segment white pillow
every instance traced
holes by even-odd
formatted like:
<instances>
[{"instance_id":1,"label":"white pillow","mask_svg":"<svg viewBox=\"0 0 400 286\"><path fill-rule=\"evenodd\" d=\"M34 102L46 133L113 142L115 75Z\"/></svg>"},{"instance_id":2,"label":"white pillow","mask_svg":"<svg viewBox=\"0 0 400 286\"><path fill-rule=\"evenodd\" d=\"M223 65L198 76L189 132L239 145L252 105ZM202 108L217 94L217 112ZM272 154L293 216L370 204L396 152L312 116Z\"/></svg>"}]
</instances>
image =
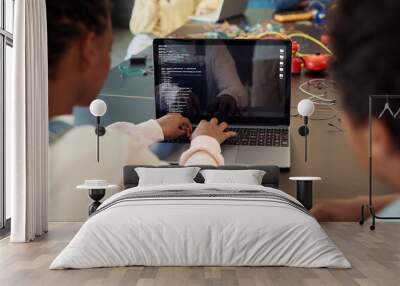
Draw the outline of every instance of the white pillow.
<instances>
[{"instance_id":1,"label":"white pillow","mask_svg":"<svg viewBox=\"0 0 400 286\"><path fill-rule=\"evenodd\" d=\"M209 170L202 170L201 173L205 180L205 184L216 183L231 183L238 184L257 185L262 185L262 180L266 172L261 170L215 170L211 169Z\"/></svg>"},{"instance_id":2,"label":"white pillow","mask_svg":"<svg viewBox=\"0 0 400 286\"><path fill-rule=\"evenodd\" d=\"M196 167L176 168L153 168L139 167L134 169L139 177L139 181L138 186L161 185L172 184L176 184L195 183L194 179L197 175L200 169L200 168Z\"/></svg>"}]
</instances>

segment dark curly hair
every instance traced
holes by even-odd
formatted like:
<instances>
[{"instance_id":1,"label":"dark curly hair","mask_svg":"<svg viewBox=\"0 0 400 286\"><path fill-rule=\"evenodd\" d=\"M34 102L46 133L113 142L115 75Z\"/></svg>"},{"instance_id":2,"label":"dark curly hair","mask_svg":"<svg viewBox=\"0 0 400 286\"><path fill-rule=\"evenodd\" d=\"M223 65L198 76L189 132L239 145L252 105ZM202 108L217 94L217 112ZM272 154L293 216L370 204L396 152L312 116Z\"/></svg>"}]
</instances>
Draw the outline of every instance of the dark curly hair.
<instances>
[{"instance_id":1,"label":"dark curly hair","mask_svg":"<svg viewBox=\"0 0 400 286\"><path fill-rule=\"evenodd\" d=\"M71 43L81 37L86 33L91 32L100 35L107 29L107 21L111 14L111 4L110 0L46 0L48 40L48 55L49 77L53 77L59 62Z\"/></svg>"},{"instance_id":2,"label":"dark curly hair","mask_svg":"<svg viewBox=\"0 0 400 286\"><path fill-rule=\"evenodd\" d=\"M336 58L332 66L333 74L338 84L341 94L344 107L355 124L364 125L368 123L369 113L369 95L400 95L400 56L399 52L400 42L400 34L397 29L400 7L400 0L338 0L329 18L329 31L332 41L332 45ZM400 148L400 115L396 120L387 113L383 119ZM379 115L382 111L387 98L373 101L373 108L374 116ZM392 109L395 113L400 107L400 99L388 99Z\"/></svg>"}]
</instances>

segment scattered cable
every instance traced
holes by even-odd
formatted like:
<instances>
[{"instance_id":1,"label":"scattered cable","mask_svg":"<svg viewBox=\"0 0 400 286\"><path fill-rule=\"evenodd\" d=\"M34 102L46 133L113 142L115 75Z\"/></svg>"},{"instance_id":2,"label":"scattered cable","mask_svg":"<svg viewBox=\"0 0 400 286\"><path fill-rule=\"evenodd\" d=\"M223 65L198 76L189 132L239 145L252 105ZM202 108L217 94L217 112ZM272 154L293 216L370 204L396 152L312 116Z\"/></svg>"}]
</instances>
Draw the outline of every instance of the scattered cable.
<instances>
[{"instance_id":1,"label":"scattered cable","mask_svg":"<svg viewBox=\"0 0 400 286\"><path fill-rule=\"evenodd\" d=\"M333 127L339 132L344 132L344 128L343 130L341 127L339 127L336 125L332 123L328 123L329 126Z\"/></svg>"},{"instance_id":2,"label":"scattered cable","mask_svg":"<svg viewBox=\"0 0 400 286\"><path fill-rule=\"evenodd\" d=\"M331 106L336 104L336 99L333 99L327 98L328 92L326 91L329 88L328 83L331 85L334 85L334 82L332 80L322 79L312 79L300 84L299 89L301 92L311 97L308 98L313 101L316 105L320 105ZM310 91L310 87L314 89L322 90L326 90L320 93L314 93ZM308 87L308 89L305 88Z\"/></svg>"},{"instance_id":3,"label":"scattered cable","mask_svg":"<svg viewBox=\"0 0 400 286\"><path fill-rule=\"evenodd\" d=\"M300 37L308 40L316 44L326 51L329 55L333 56L333 52L325 45L320 41L317 39L305 33L301 32L294 32L296 33L291 33L286 36L290 39L297 37Z\"/></svg>"},{"instance_id":4,"label":"scattered cable","mask_svg":"<svg viewBox=\"0 0 400 286\"><path fill-rule=\"evenodd\" d=\"M317 108L317 115L319 111L320 112L331 112L334 114L327 116L321 116L315 115L310 118L310 120L330 120L338 117L339 111L334 107L336 104L336 98L332 99L327 97L328 93L328 89L335 84L333 80L323 79L311 79L299 85L299 90L305 95L309 96L309 99L313 101ZM317 93L309 89L316 89L320 91Z\"/></svg>"}]
</instances>

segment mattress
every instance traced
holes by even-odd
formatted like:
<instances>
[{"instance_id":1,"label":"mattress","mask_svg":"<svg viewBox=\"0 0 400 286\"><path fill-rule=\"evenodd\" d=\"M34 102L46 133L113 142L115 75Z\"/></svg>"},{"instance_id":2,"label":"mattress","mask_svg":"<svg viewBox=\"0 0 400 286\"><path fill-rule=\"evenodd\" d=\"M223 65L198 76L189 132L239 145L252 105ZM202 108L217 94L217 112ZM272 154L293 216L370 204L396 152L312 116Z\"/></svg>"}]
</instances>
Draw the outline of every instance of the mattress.
<instances>
[{"instance_id":1,"label":"mattress","mask_svg":"<svg viewBox=\"0 0 400 286\"><path fill-rule=\"evenodd\" d=\"M146 266L272 266L350 268L350 264L343 254L330 239L318 223L298 201L289 195L279 190L262 186L230 184L195 184L189 184L135 187L114 195L105 201L99 208L84 224L72 240L51 264L50 269L113 267L141 265Z\"/></svg>"}]
</instances>

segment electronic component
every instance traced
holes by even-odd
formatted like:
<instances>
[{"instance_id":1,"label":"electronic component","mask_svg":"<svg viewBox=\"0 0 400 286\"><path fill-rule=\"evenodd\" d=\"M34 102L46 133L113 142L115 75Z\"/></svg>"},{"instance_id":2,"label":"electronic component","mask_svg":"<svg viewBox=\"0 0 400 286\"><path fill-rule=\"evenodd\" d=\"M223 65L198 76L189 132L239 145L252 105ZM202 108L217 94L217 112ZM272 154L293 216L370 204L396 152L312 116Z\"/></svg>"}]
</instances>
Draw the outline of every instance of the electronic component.
<instances>
[{"instance_id":1,"label":"electronic component","mask_svg":"<svg viewBox=\"0 0 400 286\"><path fill-rule=\"evenodd\" d=\"M130 58L130 65L146 65L147 58L145 57L134 57Z\"/></svg>"}]
</instances>

